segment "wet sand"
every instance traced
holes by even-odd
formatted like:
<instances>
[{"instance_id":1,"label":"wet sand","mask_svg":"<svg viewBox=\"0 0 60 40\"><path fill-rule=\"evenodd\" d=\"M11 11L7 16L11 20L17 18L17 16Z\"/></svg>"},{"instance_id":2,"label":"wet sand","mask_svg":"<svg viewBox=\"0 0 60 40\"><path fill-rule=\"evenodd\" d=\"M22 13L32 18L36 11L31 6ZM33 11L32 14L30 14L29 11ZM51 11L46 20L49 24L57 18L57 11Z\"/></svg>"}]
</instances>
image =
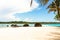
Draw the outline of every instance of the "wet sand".
<instances>
[{"instance_id":1,"label":"wet sand","mask_svg":"<svg viewBox=\"0 0 60 40\"><path fill-rule=\"evenodd\" d=\"M60 27L17 27L15 28L9 27L7 28L0 28L0 40L60 40Z\"/></svg>"}]
</instances>

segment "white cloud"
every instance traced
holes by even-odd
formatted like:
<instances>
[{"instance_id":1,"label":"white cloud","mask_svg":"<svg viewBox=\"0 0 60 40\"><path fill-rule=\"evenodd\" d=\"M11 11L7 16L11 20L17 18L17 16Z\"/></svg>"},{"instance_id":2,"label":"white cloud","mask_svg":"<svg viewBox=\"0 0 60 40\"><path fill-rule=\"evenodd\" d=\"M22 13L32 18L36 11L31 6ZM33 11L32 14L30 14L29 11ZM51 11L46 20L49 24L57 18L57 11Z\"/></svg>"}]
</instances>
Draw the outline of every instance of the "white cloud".
<instances>
[{"instance_id":1,"label":"white cloud","mask_svg":"<svg viewBox=\"0 0 60 40\"><path fill-rule=\"evenodd\" d=\"M38 3L34 0L33 3L32 7L30 7L30 1L32 0L0 0L0 19L13 20L20 20L20 18L16 18L16 16L13 16L17 13L22 13L31 11L38 7Z\"/></svg>"},{"instance_id":2,"label":"white cloud","mask_svg":"<svg viewBox=\"0 0 60 40\"><path fill-rule=\"evenodd\" d=\"M22 21L32 22L34 20L30 18L27 18Z\"/></svg>"}]
</instances>

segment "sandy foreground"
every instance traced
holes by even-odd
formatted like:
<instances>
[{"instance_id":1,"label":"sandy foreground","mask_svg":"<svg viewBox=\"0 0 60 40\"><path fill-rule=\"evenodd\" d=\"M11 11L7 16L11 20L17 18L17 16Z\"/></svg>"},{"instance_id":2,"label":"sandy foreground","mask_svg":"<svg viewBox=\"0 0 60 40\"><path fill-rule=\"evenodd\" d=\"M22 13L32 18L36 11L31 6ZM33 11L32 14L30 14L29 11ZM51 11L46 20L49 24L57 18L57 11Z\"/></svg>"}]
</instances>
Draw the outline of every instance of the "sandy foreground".
<instances>
[{"instance_id":1,"label":"sandy foreground","mask_svg":"<svg viewBox=\"0 0 60 40\"><path fill-rule=\"evenodd\" d=\"M60 40L60 27L19 27L15 28L9 27L7 28L0 28L0 40Z\"/></svg>"}]
</instances>

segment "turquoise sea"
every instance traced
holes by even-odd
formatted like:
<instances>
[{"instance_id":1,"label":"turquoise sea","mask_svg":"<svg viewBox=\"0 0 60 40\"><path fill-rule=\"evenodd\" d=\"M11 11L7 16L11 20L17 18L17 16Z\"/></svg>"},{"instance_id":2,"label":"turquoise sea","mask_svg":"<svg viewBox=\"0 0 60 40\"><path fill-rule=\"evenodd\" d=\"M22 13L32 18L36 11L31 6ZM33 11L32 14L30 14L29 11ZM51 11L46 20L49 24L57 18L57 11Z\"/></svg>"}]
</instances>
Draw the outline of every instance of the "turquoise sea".
<instances>
[{"instance_id":1,"label":"turquoise sea","mask_svg":"<svg viewBox=\"0 0 60 40\"><path fill-rule=\"evenodd\" d=\"M42 24L43 27L53 27L51 26L56 27L60 27L60 24ZM0 24L0 27L11 27L11 24ZM24 24L16 24L19 26L23 27ZM29 24L30 27L34 27L34 24Z\"/></svg>"},{"instance_id":2,"label":"turquoise sea","mask_svg":"<svg viewBox=\"0 0 60 40\"><path fill-rule=\"evenodd\" d=\"M59 27L60 27L60 24L41 24L47 26Z\"/></svg>"}]
</instances>

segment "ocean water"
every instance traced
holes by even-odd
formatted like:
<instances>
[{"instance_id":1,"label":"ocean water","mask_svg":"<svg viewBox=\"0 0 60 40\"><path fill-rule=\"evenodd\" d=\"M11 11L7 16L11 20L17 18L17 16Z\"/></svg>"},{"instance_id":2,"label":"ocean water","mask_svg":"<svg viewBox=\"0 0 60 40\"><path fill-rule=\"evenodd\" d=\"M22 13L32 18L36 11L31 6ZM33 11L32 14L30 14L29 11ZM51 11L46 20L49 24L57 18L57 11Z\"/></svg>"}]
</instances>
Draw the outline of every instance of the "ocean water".
<instances>
[{"instance_id":1,"label":"ocean water","mask_svg":"<svg viewBox=\"0 0 60 40\"><path fill-rule=\"evenodd\" d=\"M53 27L51 26L56 27L60 27L60 24L42 24L43 27ZM0 27L11 27L11 24L0 24ZM29 27L34 27L34 24L29 24ZM24 24L16 24L19 26L23 27Z\"/></svg>"},{"instance_id":2,"label":"ocean water","mask_svg":"<svg viewBox=\"0 0 60 40\"><path fill-rule=\"evenodd\" d=\"M47 27L48 26L59 27L60 27L60 24L42 24L42 25Z\"/></svg>"}]
</instances>

